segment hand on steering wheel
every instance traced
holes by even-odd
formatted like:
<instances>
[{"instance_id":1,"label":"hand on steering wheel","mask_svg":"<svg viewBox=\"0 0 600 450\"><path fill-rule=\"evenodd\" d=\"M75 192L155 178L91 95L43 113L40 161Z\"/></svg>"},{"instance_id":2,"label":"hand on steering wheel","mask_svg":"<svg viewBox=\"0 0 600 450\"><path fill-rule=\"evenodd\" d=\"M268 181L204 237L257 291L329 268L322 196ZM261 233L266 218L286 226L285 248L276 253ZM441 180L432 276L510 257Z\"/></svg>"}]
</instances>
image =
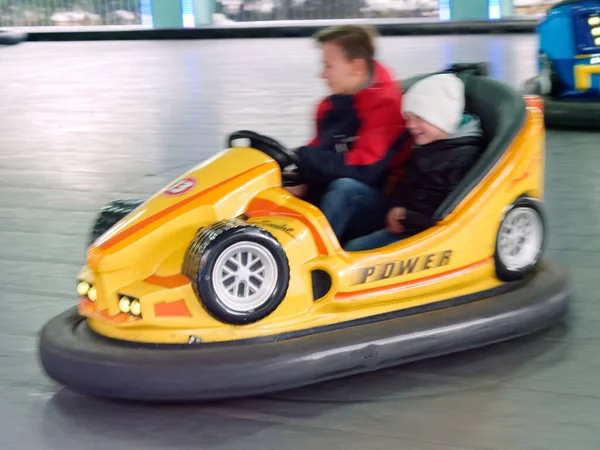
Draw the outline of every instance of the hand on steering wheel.
<instances>
[{"instance_id":1,"label":"hand on steering wheel","mask_svg":"<svg viewBox=\"0 0 600 450\"><path fill-rule=\"evenodd\" d=\"M301 184L300 174L296 171L285 170L290 166L297 166L298 158L296 153L286 148L276 140L249 130L239 130L229 135L228 140L228 147L233 147L233 141L240 139L250 139L250 147L263 152L275 160L280 166L282 173L283 186L289 186Z\"/></svg>"}]
</instances>

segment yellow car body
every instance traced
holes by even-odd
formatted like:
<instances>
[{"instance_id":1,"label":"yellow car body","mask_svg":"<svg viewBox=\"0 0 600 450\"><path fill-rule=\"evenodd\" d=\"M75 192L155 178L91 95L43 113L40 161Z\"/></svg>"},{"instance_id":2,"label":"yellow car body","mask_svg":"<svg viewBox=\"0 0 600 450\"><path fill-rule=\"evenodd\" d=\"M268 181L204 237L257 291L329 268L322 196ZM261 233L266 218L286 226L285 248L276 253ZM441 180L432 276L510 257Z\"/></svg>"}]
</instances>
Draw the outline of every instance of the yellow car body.
<instances>
[{"instance_id":1,"label":"yellow car body","mask_svg":"<svg viewBox=\"0 0 600 450\"><path fill-rule=\"evenodd\" d=\"M543 196L545 146L543 113L537 98L531 97L528 101L525 123L500 160L450 214L427 231L386 247L364 252L348 253L342 249L326 219L318 208L289 194L282 186L280 167L272 158L254 148L232 147L190 170L125 217L92 244L87 253L87 263L79 274L79 313L86 317L90 328L101 335L118 340L149 343L173 344L226 342L265 337L345 323L492 290L504 284L496 275L493 257L500 223L507 208L521 195L541 200ZM186 251L199 229L222 220L237 218L265 229L281 244L289 261L290 277L286 295L273 313L256 322L240 325L223 323L208 313L193 288L192 281L182 273ZM314 299L310 274L315 270L325 271L331 278L331 287L323 297Z\"/></svg>"}]
</instances>

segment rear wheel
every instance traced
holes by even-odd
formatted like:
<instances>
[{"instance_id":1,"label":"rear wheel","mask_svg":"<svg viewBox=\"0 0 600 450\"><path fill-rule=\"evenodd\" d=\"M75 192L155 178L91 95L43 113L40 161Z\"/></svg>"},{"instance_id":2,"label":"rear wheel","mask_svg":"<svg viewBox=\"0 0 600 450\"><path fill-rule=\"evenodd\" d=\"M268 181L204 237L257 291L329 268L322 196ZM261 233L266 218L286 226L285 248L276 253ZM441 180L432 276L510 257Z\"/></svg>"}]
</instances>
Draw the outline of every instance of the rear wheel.
<instances>
[{"instance_id":1,"label":"rear wheel","mask_svg":"<svg viewBox=\"0 0 600 450\"><path fill-rule=\"evenodd\" d=\"M124 198L126 199L118 199L111 202L103 208L97 217L91 232L90 235L88 244L90 245L118 222L145 202L138 199Z\"/></svg>"},{"instance_id":2,"label":"rear wheel","mask_svg":"<svg viewBox=\"0 0 600 450\"><path fill-rule=\"evenodd\" d=\"M496 242L495 261L497 276L504 281L514 281L522 278L537 265L543 252L545 244L545 226L541 208L539 202L528 198L520 198L511 206L502 219L498 232Z\"/></svg>"},{"instance_id":3,"label":"rear wheel","mask_svg":"<svg viewBox=\"0 0 600 450\"><path fill-rule=\"evenodd\" d=\"M271 314L279 305L284 298L287 291L289 280L289 267L287 258L283 249L276 239L264 229L236 220L227 220L199 231L186 253L183 272L191 280L195 291L207 311L214 317L222 322L237 325L256 322Z\"/></svg>"}]
</instances>

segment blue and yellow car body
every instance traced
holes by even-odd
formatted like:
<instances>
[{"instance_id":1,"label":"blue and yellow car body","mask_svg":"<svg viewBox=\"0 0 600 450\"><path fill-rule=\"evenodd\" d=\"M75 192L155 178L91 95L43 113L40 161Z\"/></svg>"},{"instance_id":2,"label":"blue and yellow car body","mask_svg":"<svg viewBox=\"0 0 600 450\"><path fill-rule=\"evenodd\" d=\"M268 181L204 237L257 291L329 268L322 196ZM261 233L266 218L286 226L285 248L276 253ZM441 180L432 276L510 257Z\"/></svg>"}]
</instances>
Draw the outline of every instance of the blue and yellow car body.
<instances>
[{"instance_id":1,"label":"blue and yellow car body","mask_svg":"<svg viewBox=\"0 0 600 450\"><path fill-rule=\"evenodd\" d=\"M558 86L559 96L571 96L600 97L600 0L568 0L559 3L549 10L546 16L537 26L537 32L539 36L539 69L542 74L546 63L550 65L552 73L553 83Z\"/></svg>"}]
</instances>

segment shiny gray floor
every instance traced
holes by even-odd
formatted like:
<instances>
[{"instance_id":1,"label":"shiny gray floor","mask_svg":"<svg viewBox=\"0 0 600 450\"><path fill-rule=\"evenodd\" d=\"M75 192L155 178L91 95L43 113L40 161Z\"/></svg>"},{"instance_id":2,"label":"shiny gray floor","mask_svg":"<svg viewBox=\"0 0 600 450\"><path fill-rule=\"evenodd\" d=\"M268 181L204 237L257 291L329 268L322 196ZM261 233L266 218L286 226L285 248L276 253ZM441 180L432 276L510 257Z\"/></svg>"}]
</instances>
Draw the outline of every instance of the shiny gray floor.
<instances>
[{"instance_id":1,"label":"shiny gray floor","mask_svg":"<svg viewBox=\"0 0 600 450\"><path fill-rule=\"evenodd\" d=\"M309 136L314 103L324 90L317 76L319 56L310 40L34 43L0 49L0 387L0 446L1 450L66 449L190 449L249 450L256 449L433 450L468 449L563 450L597 449L600 441L600 396L597 386L600 373L600 298L597 267L600 262L600 166L598 134L547 132L547 196L551 228L550 254L571 268L576 291L569 325L518 341L266 397L197 406L142 406L89 399L61 389L41 374L35 355L36 332L48 318L74 303L74 278L83 260L84 244L92 217L104 203L118 196L148 196L187 167L221 149L226 132L242 128L254 128L296 146ZM517 86L535 72L536 39L532 36L382 38L380 56L402 77L435 70L453 62L490 61L493 75Z\"/></svg>"}]
</instances>

